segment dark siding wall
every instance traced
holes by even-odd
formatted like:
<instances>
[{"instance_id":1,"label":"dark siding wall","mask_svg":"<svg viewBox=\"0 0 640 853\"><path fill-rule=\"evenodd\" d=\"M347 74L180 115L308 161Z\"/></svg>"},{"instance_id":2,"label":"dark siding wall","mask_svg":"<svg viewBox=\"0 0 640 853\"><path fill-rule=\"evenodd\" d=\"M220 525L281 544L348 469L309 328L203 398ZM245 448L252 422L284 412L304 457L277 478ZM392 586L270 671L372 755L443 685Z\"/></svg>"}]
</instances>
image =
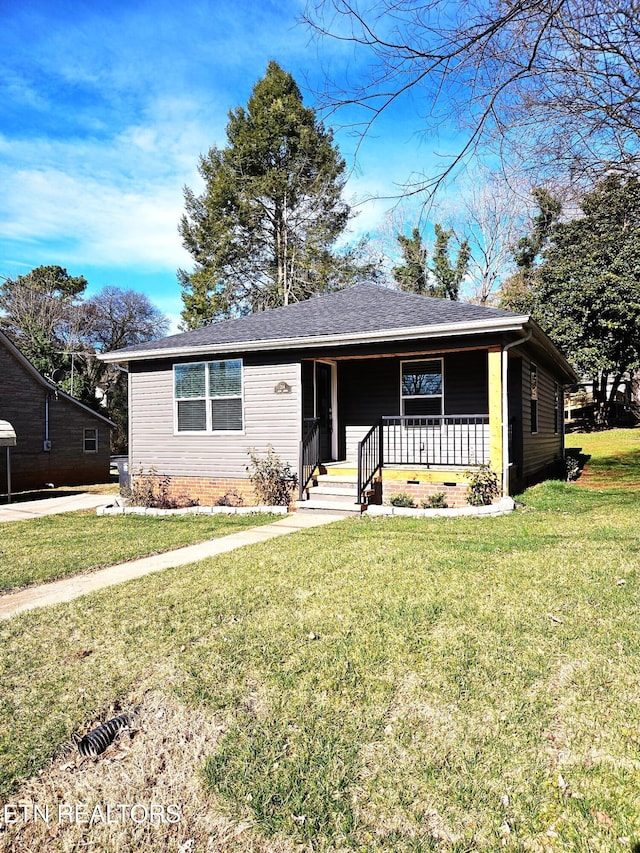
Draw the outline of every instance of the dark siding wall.
<instances>
[{"instance_id":1,"label":"dark siding wall","mask_svg":"<svg viewBox=\"0 0 640 853\"><path fill-rule=\"evenodd\" d=\"M538 433L531 433L530 358L525 356L522 360L522 409L523 467L524 483L528 484L553 475L562 458L562 438L560 431L554 434L554 400L555 382L551 374L537 362L538 394Z\"/></svg>"},{"instance_id":2,"label":"dark siding wall","mask_svg":"<svg viewBox=\"0 0 640 853\"><path fill-rule=\"evenodd\" d=\"M486 351L450 353L444 357L445 415L470 415L475 414L486 415L488 411L488 355Z\"/></svg>"},{"instance_id":3,"label":"dark siding wall","mask_svg":"<svg viewBox=\"0 0 640 853\"><path fill-rule=\"evenodd\" d=\"M0 419L8 420L16 430L17 446L11 449L12 491L40 488L49 482L59 485L75 485L109 481L109 428L104 422L59 396L56 401L54 394L49 397L49 436L52 451L44 451L46 403L47 391L13 356L5 347L0 345ZM83 452L83 428L98 428L98 452L89 454ZM0 493L6 493L6 448L0 448Z\"/></svg>"},{"instance_id":4,"label":"dark siding wall","mask_svg":"<svg viewBox=\"0 0 640 853\"><path fill-rule=\"evenodd\" d=\"M381 415L396 416L400 414L400 366L401 358L387 358L344 361L338 362L338 381L340 429L340 455L350 460L354 457L356 444ZM488 364L487 351L480 351L450 353L443 356L444 366L445 414L488 414ZM436 355L409 358L406 360L419 360L440 357Z\"/></svg>"},{"instance_id":5,"label":"dark siding wall","mask_svg":"<svg viewBox=\"0 0 640 853\"><path fill-rule=\"evenodd\" d=\"M400 408L399 392L400 394L399 361L393 357L381 359L367 359L338 362L338 427L339 431L338 456L353 462L357 457L357 442L363 438L373 424L383 415L398 415Z\"/></svg>"},{"instance_id":6,"label":"dark siding wall","mask_svg":"<svg viewBox=\"0 0 640 853\"><path fill-rule=\"evenodd\" d=\"M372 424L381 415L400 415L400 358L386 358L378 360L353 360L339 363L339 378L340 410L346 423L356 425ZM445 414L488 414L488 359L485 351L446 354L444 358Z\"/></svg>"},{"instance_id":7,"label":"dark siding wall","mask_svg":"<svg viewBox=\"0 0 640 853\"><path fill-rule=\"evenodd\" d=\"M387 358L378 360L367 359L339 362L338 374L339 411L343 424L356 425L372 425L381 415L398 415L400 402L399 397L399 359Z\"/></svg>"},{"instance_id":8,"label":"dark siding wall","mask_svg":"<svg viewBox=\"0 0 640 853\"><path fill-rule=\"evenodd\" d=\"M525 484L523 470L523 362L519 354L509 355L508 376L508 400L509 404L508 411L511 437L510 452L510 478L509 487L511 495L523 489Z\"/></svg>"},{"instance_id":9,"label":"dark siding wall","mask_svg":"<svg viewBox=\"0 0 640 853\"><path fill-rule=\"evenodd\" d=\"M314 363L311 361L303 361L301 365L302 375L302 397L303 419L313 418L315 409L314 402Z\"/></svg>"}]
</instances>

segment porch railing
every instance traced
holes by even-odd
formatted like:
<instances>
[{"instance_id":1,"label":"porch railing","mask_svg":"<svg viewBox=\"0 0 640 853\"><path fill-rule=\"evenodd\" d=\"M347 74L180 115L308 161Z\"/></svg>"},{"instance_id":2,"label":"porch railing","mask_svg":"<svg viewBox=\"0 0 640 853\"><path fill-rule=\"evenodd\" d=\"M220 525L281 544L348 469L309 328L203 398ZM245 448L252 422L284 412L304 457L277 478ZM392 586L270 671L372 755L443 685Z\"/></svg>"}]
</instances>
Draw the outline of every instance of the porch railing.
<instances>
[{"instance_id":1,"label":"porch railing","mask_svg":"<svg viewBox=\"0 0 640 853\"><path fill-rule=\"evenodd\" d=\"M382 467L384 463L384 454L383 419L380 419L369 431L365 437L358 444L358 488L357 503L362 504L366 502L364 496L367 488L372 482L376 474Z\"/></svg>"},{"instance_id":2,"label":"porch railing","mask_svg":"<svg viewBox=\"0 0 640 853\"><path fill-rule=\"evenodd\" d=\"M465 415L459 416L419 417L413 416L382 417L358 444L358 504L366 503L365 493L377 473L386 465L446 466L469 467L490 463L489 419L487 415Z\"/></svg>"},{"instance_id":3,"label":"porch railing","mask_svg":"<svg viewBox=\"0 0 640 853\"><path fill-rule=\"evenodd\" d=\"M305 432L300 445L299 472L299 500L303 499L306 488L311 480L316 469L320 464L320 435L319 426L320 422L319 418L304 419Z\"/></svg>"},{"instance_id":4,"label":"porch railing","mask_svg":"<svg viewBox=\"0 0 640 853\"><path fill-rule=\"evenodd\" d=\"M490 451L489 432L489 418L485 415L466 415L462 416L440 416L426 417L422 416L382 417L384 439L383 456L385 464L417 465L470 466L488 464Z\"/></svg>"}]
</instances>

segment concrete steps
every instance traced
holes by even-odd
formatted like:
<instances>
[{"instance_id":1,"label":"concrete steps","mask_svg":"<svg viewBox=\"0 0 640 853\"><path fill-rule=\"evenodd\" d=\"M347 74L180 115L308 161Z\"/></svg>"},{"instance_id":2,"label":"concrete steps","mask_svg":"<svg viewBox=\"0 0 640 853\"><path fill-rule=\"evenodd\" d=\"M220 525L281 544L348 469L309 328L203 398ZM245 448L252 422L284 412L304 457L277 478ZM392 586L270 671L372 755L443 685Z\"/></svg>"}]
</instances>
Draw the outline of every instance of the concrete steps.
<instances>
[{"instance_id":1,"label":"concrete steps","mask_svg":"<svg viewBox=\"0 0 640 853\"><path fill-rule=\"evenodd\" d=\"M366 506L362 507L357 502L357 476L340 472L335 474L327 473L317 475L309 486L307 500L297 501L296 505L299 510L331 510L345 512L360 513Z\"/></svg>"}]
</instances>

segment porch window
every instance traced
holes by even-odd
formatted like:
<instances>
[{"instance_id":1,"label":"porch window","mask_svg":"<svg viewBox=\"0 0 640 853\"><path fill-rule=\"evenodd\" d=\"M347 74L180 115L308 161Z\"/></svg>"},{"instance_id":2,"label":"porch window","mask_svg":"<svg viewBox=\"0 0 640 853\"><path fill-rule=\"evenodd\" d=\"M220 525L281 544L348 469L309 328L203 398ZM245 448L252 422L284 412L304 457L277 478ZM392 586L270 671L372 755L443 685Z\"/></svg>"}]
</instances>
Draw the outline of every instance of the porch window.
<instances>
[{"instance_id":1,"label":"porch window","mask_svg":"<svg viewBox=\"0 0 640 853\"><path fill-rule=\"evenodd\" d=\"M242 359L229 359L209 362L174 365L174 387L176 414L176 426L178 432L204 432L239 431L243 429L242 385Z\"/></svg>"},{"instance_id":2,"label":"porch window","mask_svg":"<svg viewBox=\"0 0 640 853\"><path fill-rule=\"evenodd\" d=\"M407 416L438 416L442 414L443 408L443 367L442 358L417 361L401 361L401 399L402 415Z\"/></svg>"}]
</instances>

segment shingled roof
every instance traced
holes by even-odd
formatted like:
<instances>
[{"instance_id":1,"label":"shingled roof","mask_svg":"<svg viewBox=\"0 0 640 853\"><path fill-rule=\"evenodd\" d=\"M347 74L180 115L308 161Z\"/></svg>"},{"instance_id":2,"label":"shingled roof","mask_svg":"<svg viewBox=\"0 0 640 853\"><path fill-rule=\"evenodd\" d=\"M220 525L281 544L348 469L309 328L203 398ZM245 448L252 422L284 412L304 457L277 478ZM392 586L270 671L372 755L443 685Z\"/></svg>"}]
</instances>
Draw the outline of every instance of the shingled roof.
<instances>
[{"instance_id":1,"label":"shingled roof","mask_svg":"<svg viewBox=\"0 0 640 853\"><path fill-rule=\"evenodd\" d=\"M124 361L206 351L253 350L359 341L394 339L447 333L454 334L475 333L522 328L530 318L498 309L407 293L372 284L361 284L340 291L319 295L305 301L235 319L231 319L190 331L108 353L101 357L108 361Z\"/></svg>"}]
</instances>

